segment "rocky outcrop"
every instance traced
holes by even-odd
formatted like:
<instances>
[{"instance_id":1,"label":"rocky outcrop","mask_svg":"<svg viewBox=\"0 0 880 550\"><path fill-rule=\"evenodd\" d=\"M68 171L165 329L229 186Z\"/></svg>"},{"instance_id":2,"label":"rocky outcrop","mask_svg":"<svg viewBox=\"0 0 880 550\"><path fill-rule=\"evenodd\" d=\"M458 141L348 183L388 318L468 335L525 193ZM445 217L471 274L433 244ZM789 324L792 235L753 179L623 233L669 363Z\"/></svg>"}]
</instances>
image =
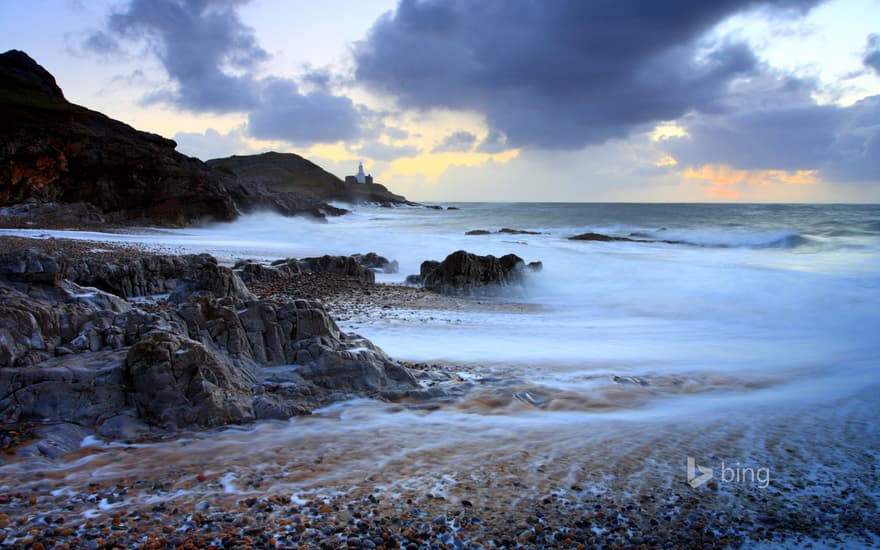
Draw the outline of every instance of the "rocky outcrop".
<instances>
[{"instance_id":1,"label":"rocky outcrop","mask_svg":"<svg viewBox=\"0 0 880 550\"><path fill-rule=\"evenodd\" d=\"M229 296L239 299L253 298L241 280L227 267L219 266L215 258L207 254L174 256L173 255L127 255L116 258L83 257L71 259L65 269L64 276L81 284L95 287L126 298L162 294L171 294L171 300L179 301L195 292L206 292L218 298Z\"/></svg>"},{"instance_id":2,"label":"rocky outcrop","mask_svg":"<svg viewBox=\"0 0 880 550\"><path fill-rule=\"evenodd\" d=\"M607 242L640 242L634 239L626 237L617 237L591 232L585 233L569 237L568 240L588 241Z\"/></svg>"},{"instance_id":3,"label":"rocky outcrop","mask_svg":"<svg viewBox=\"0 0 880 550\"><path fill-rule=\"evenodd\" d=\"M634 233L627 237L613 236L591 232L585 233L569 237L567 240L603 242L622 242L645 243L657 243L681 245L682 244L691 244L683 241L645 238L642 234Z\"/></svg>"},{"instance_id":4,"label":"rocky outcrop","mask_svg":"<svg viewBox=\"0 0 880 550\"><path fill-rule=\"evenodd\" d=\"M441 262L433 260L425 260L420 265L420 273L417 275L410 275L406 277L406 282L410 284L414 284L423 285L428 276L432 274L435 269L439 266Z\"/></svg>"},{"instance_id":5,"label":"rocky outcrop","mask_svg":"<svg viewBox=\"0 0 880 550\"><path fill-rule=\"evenodd\" d=\"M441 262L427 261L422 263L419 278L409 277L408 282L418 282L430 290L446 293L459 293L518 283L522 281L523 273L526 266L523 260L514 254L510 254L497 258L491 255L481 256L461 250L451 254ZM538 271L540 262L532 262L529 267Z\"/></svg>"},{"instance_id":6,"label":"rocky outcrop","mask_svg":"<svg viewBox=\"0 0 880 550\"><path fill-rule=\"evenodd\" d=\"M304 274L337 276L342 278L367 284L375 282L375 273L379 272L388 273L396 273L398 269L398 263L371 252L367 254L357 254L350 256L326 256L300 259L291 258L275 261L268 265L252 260L243 260L236 263L233 269L245 283L278 281Z\"/></svg>"},{"instance_id":7,"label":"rocky outcrop","mask_svg":"<svg viewBox=\"0 0 880 550\"><path fill-rule=\"evenodd\" d=\"M352 190L329 173L301 188L248 170L236 170L238 156L210 165L176 151L176 142L154 134L139 131L117 120L68 102L52 76L24 52L12 50L0 55L0 171L0 213L5 223L14 225L22 220L37 220L42 224L145 224L183 226L207 220L229 221L248 211L270 210L286 215L307 215L319 218L347 212L325 203L329 200L407 202L383 188L374 190L361 197L366 190ZM285 170L287 155L260 156L269 163L269 174ZM324 170L295 155L288 155L319 170Z\"/></svg>"},{"instance_id":8,"label":"rocky outcrop","mask_svg":"<svg viewBox=\"0 0 880 550\"><path fill-rule=\"evenodd\" d=\"M125 359L125 373L130 381L133 401L140 417L148 423L165 427L212 426L253 421L252 388L257 382L255 374L245 369L237 368L217 352L197 341L168 331L153 331L130 348Z\"/></svg>"},{"instance_id":9,"label":"rocky outcrop","mask_svg":"<svg viewBox=\"0 0 880 550\"><path fill-rule=\"evenodd\" d=\"M208 165L233 176L244 184L245 191L250 186L258 186L264 190L275 192L294 193L298 196L307 197L315 201L335 201L353 204L364 203L376 203L384 205L416 205L403 197L390 192L387 188L379 184L347 184L342 180L299 155L288 153L270 152L256 155L234 156L225 158L209 160Z\"/></svg>"},{"instance_id":10,"label":"rocky outcrop","mask_svg":"<svg viewBox=\"0 0 880 550\"><path fill-rule=\"evenodd\" d=\"M22 203L82 203L93 205L102 215L101 221L159 223L182 226L203 219L232 220L237 214L235 203L223 181L199 161L175 152L176 143L157 135L139 131L101 114L67 102L52 76L23 52L13 50L0 55L0 117L4 122L0 129L0 206Z\"/></svg>"},{"instance_id":11,"label":"rocky outcrop","mask_svg":"<svg viewBox=\"0 0 880 550\"><path fill-rule=\"evenodd\" d=\"M61 258L28 249L0 255L0 422L62 420L91 428L108 437L126 437L148 431L248 422L262 418L285 418L347 395L407 390L418 386L412 375L369 341L341 331L320 303L307 300L261 299L254 297L235 273L206 255L177 257L157 256L122 258L103 269L94 258ZM98 288L81 286L78 282L97 282L132 297L136 291L173 290L166 307L147 310ZM119 282L110 285L113 273L120 274Z\"/></svg>"},{"instance_id":12,"label":"rocky outcrop","mask_svg":"<svg viewBox=\"0 0 880 550\"><path fill-rule=\"evenodd\" d=\"M515 229L509 228L503 228L494 232L495 234L520 235L541 235L541 233L532 231ZM485 230L470 230L464 234L470 236L475 236L488 235L493 234L493 231Z\"/></svg>"},{"instance_id":13,"label":"rocky outcrop","mask_svg":"<svg viewBox=\"0 0 880 550\"><path fill-rule=\"evenodd\" d=\"M390 260L373 252L365 254L356 254L351 257L359 262L362 266L373 270L379 272L391 274L399 272L399 263L395 260Z\"/></svg>"},{"instance_id":14,"label":"rocky outcrop","mask_svg":"<svg viewBox=\"0 0 880 550\"><path fill-rule=\"evenodd\" d=\"M339 275L370 283L375 282L375 272L361 264L356 257L348 256L325 256L320 257L308 258L303 259L298 262L301 269L305 271L310 271L314 273L322 273Z\"/></svg>"}]
</instances>

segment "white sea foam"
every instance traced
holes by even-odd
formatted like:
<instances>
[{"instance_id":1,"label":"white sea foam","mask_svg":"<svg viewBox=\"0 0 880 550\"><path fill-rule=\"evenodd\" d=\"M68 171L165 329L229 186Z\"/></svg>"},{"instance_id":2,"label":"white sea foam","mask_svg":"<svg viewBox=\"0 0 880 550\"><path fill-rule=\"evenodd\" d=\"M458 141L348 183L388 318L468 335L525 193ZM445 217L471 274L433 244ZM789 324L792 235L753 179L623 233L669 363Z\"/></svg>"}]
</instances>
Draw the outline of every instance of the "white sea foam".
<instances>
[{"instance_id":1,"label":"white sea foam","mask_svg":"<svg viewBox=\"0 0 880 550\"><path fill-rule=\"evenodd\" d=\"M181 452L191 462L219 460L250 465L288 460L297 479L274 482L293 491L297 503L312 489L344 478L359 480L384 472L375 482L392 492L409 488L444 490L443 475L453 476L459 465L519 460L536 472L546 463L556 466L560 480L582 475L583 462L602 465L638 455L646 484L652 468L681 468L686 451L773 462L775 474L794 466L789 453L799 453L798 470L828 477L828 468L856 469L855 456L876 445L880 355L880 226L871 226L872 211L811 208L777 211L772 208L731 210L684 206L641 209L628 205L583 208L576 205L490 206L461 205L462 211L364 208L325 223L258 213L228 225L110 235L40 231L36 234L145 244L174 250L213 253L225 261L374 252L400 262L400 273L377 275L381 282L400 283L426 259L439 260L458 249L499 256L511 252L545 267L505 295L479 299L486 303L517 303L525 306L446 311L416 310L344 321L397 359L449 363L473 389L462 401L429 409L362 399L332 405L289 423L268 423L251 430L228 430L179 442L134 447L92 475L109 479L127 466L170 463ZM688 244L570 241L566 237L589 231L649 240L684 241ZM529 229L543 234L466 236L465 230ZM228 491L236 488L228 474L220 482Z\"/></svg>"}]
</instances>

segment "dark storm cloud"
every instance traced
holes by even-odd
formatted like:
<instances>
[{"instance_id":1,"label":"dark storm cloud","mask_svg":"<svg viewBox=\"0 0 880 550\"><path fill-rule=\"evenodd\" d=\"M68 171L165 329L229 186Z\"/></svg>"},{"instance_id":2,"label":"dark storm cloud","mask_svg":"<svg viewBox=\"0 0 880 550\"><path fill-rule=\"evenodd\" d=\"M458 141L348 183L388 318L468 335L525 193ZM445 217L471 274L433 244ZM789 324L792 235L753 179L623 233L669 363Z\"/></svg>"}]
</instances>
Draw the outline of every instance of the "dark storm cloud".
<instances>
[{"instance_id":1,"label":"dark storm cloud","mask_svg":"<svg viewBox=\"0 0 880 550\"><path fill-rule=\"evenodd\" d=\"M444 137L440 144L433 149L433 152L466 152L472 150L477 141L477 137L473 133L463 130L459 130Z\"/></svg>"},{"instance_id":2,"label":"dark storm cloud","mask_svg":"<svg viewBox=\"0 0 880 550\"><path fill-rule=\"evenodd\" d=\"M260 106L249 113L248 126L251 135L260 139L288 141L299 145L355 139L360 135L359 114L352 101L348 97L336 96L323 91L317 91L302 95L292 81L281 79L267 81L263 88Z\"/></svg>"},{"instance_id":3,"label":"dark storm cloud","mask_svg":"<svg viewBox=\"0 0 880 550\"><path fill-rule=\"evenodd\" d=\"M864 65L872 70L880 76L880 35L873 34L868 36L866 52L863 61Z\"/></svg>"},{"instance_id":4,"label":"dark storm cloud","mask_svg":"<svg viewBox=\"0 0 880 550\"><path fill-rule=\"evenodd\" d=\"M93 33L86 41L85 46L100 54L121 53L121 45L130 41L143 42L151 53L159 59L175 87L151 92L143 98L148 103L162 102L193 112L249 112L249 134L257 138L287 141L301 145L356 138L359 133L359 113L349 98L332 94L329 90L332 78L329 70L308 68L302 76L303 83L311 89L302 94L294 81L277 77L257 78L259 66L270 57L259 44L253 30L242 22L236 10L245 0L131 0L125 7L111 14L105 30ZM205 139L217 137L206 134Z\"/></svg>"},{"instance_id":5,"label":"dark storm cloud","mask_svg":"<svg viewBox=\"0 0 880 550\"><path fill-rule=\"evenodd\" d=\"M815 104L810 97L813 87L807 82L788 79L778 81L776 87L749 86L730 97L722 113L696 115L685 124L690 137L668 140L665 144L676 159L684 165L725 164L738 169L753 170L775 169L788 170L819 170L822 176L833 181L864 182L880 182L880 96L869 97L848 107Z\"/></svg>"},{"instance_id":6,"label":"dark storm cloud","mask_svg":"<svg viewBox=\"0 0 880 550\"><path fill-rule=\"evenodd\" d=\"M692 111L712 112L718 109L717 99L732 80L758 72L757 60L747 46L735 43L704 44L700 41L710 29L730 15L758 6L801 13L817 1L774 0L673 0L659 3L634 0L558 0L554 2L493 0L402 0L394 13L386 14L375 23L366 40L355 46L356 78L363 84L396 97L403 108L475 110L484 114L491 129L505 134L510 147L577 148L624 136L653 122L676 119Z\"/></svg>"},{"instance_id":7,"label":"dark storm cloud","mask_svg":"<svg viewBox=\"0 0 880 550\"><path fill-rule=\"evenodd\" d=\"M251 72L269 56L258 44L253 31L242 22L235 9L240 2L225 0L133 0L121 10L110 15L106 31L97 32L87 39L86 46L102 53L111 52L119 48L119 41L125 39L144 40L151 52L161 61L170 78L177 84L177 90L160 92L147 96L147 100L171 102L182 108L195 111L225 112L245 110L257 104L258 91Z\"/></svg>"}]
</instances>

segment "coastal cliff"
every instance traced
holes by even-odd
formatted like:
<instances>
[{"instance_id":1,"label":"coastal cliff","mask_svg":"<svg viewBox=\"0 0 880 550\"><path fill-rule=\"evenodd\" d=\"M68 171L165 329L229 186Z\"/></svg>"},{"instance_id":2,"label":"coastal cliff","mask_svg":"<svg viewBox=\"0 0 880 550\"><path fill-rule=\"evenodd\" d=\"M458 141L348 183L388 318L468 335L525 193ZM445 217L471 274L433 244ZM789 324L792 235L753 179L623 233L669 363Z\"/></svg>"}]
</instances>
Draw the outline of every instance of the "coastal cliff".
<instances>
[{"instance_id":1,"label":"coastal cliff","mask_svg":"<svg viewBox=\"0 0 880 550\"><path fill-rule=\"evenodd\" d=\"M237 214L236 204L225 181L199 161L176 152L176 143L157 135L140 131L97 112L69 103L56 83L54 77L23 52L12 50L0 55L0 117L4 120L0 135L0 207L26 203L33 209L48 203L74 203L89 221L119 223L159 223L165 225L186 225L202 219L233 220Z\"/></svg>"},{"instance_id":2,"label":"coastal cliff","mask_svg":"<svg viewBox=\"0 0 880 550\"><path fill-rule=\"evenodd\" d=\"M267 209L285 215L306 215L319 218L342 214L346 211L329 205L324 201L402 203L405 199L376 184L365 190L351 190L336 177L297 155L272 153L250 157L236 157L215 160L209 164L177 152L175 141L133 127L68 101L52 75L24 52L12 50L0 55L0 191L0 212L7 220L36 219L43 223L102 224L184 226L205 221L231 221L244 212Z\"/></svg>"},{"instance_id":3,"label":"coastal cliff","mask_svg":"<svg viewBox=\"0 0 880 550\"><path fill-rule=\"evenodd\" d=\"M296 154L269 152L256 155L234 156L206 161L208 165L234 176L246 186L262 185L275 192L291 193L318 201L337 201L355 204L360 203L376 203L384 205L401 204L416 205L404 197L393 193L381 184L349 184L310 161Z\"/></svg>"}]
</instances>

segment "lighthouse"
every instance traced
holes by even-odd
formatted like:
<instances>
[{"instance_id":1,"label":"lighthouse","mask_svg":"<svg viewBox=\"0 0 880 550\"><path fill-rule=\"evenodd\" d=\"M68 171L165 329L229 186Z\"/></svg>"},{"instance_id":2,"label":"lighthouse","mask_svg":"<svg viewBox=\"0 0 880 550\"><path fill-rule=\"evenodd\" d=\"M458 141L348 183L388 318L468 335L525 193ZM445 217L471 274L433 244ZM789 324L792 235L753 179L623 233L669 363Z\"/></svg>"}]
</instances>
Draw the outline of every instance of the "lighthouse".
<instances>
[{"instance_id":1,"label":"lighthouse","mask_svg":"<svg viewBox=\"0 0 880 550\"><path fill-rule=\"evenodd\" d=\"M345 176L344 180L346 184L354 185L359 184L365 184L370 185L374 183L373 178L370 174L365 174L364 168L362 162L360 162L358 168L357 174Z\"/></svg>"}]
</instances>

